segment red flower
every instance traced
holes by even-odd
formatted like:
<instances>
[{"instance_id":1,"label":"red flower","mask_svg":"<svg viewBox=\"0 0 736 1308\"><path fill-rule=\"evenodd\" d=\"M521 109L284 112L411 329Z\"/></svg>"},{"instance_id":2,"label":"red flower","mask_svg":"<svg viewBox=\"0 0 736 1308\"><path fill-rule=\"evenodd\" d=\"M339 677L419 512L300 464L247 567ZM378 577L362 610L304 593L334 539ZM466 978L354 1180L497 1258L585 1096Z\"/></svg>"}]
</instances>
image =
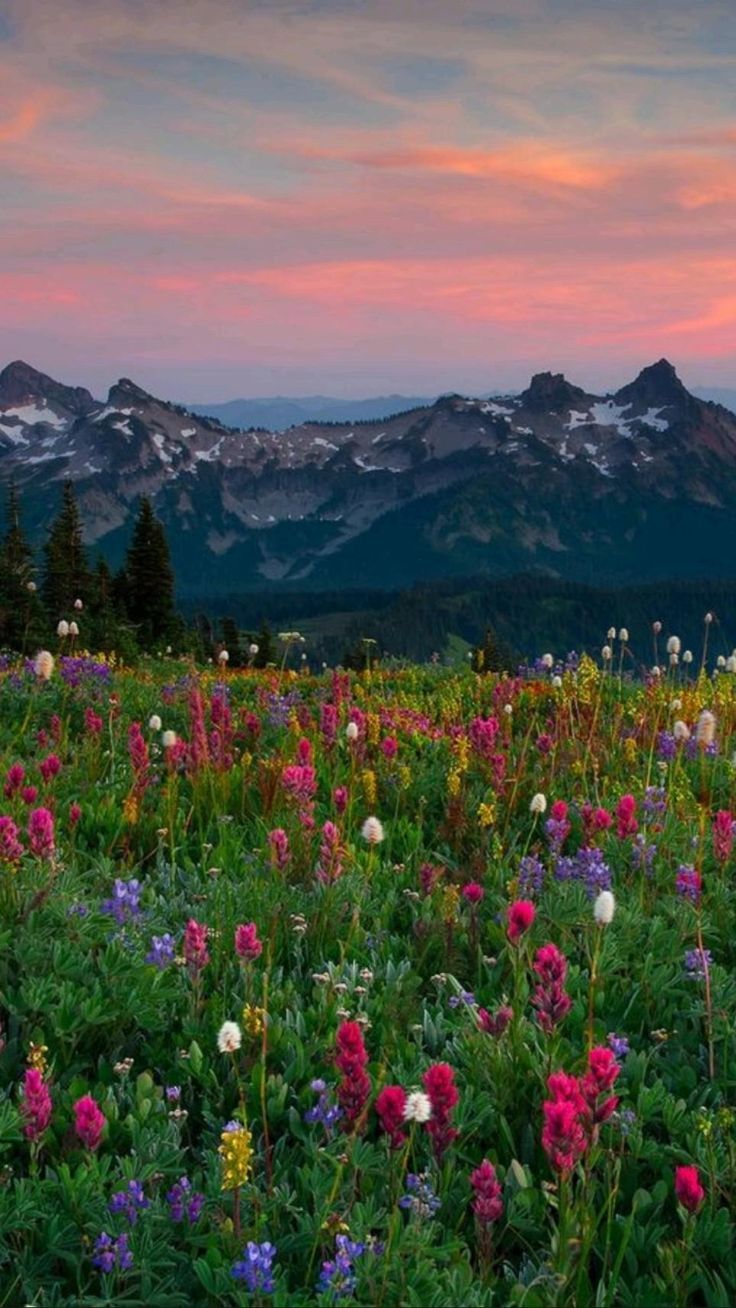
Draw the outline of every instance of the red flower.
<instances>
[{"instance_id":1,"label":"red flower","mask_svg":"<svg viewBox=\"0 0 736 1308\"><path fill-rule=\"evenodd\" d=\"M636 802L632 795L626 793L619 801L616 811L618 837L622 839L634 834L638 828L638 823L635 818Z\"/></svg>"},{"instance_id":2,"label":"red flower","mask_svg":"<svg viewBox=\"0 0 736 1308\"><path fill-rule=\"evenodd\" d=\"M185 927L183 953L191 976L194 980L210 960L207 944L209 929L207 925L201 924L194 919L189 919Z\"/></svg>"},{"instance_id":3,"label":"red flower","mask_svg":"<svg viewBox=\"0 0 736 1308\"><path fill-rule=\"evenodd\" d=\"M601 1103L600 1098L611 1090L621 1070L611 1049L604 1046L592 1048L588 1056L588 1068L580 1081L580 1088L594 1125L600 1125L611 1117L619 1102L617 1096L610 1096Z\"/></svg>"},{"instance_id":4,"label":"red flower","mask_svg":"<svg viewBox=\"0 0 736 1308\"><path fill-rule=\"evenodd\" d=\"M43 1133L49 1124L52 1113L52 1102L50 1092L41 1072L35 1068L28 1068L25 1073L21 1106L21 1111L25 1121L24 1134L28 1140L37 1140Z\"/></svg>"},{"instance_id":5,"label":"red flower","mask_svg":"<svg viewBox=\"0 0 736 1308\"><path fill-rule=\"evenodd\" d=\"M675 1194L678 1201L689 1213L696 1213L705 1199L705 1191L700 1183L698 1169L694 1166L678 1166L675 1172Z\"/></svg>"},{"instance_id":6,"label":"red flower","mask_svg":"<svg viewBox=\"0 0 736 1308\"><path fill-rule=\"evenodd\" d=\"M263 947L262 943L258 938L256 923L238 925L235 930L235 950L237 955L246 962L252 962L261 955Z\"/></svg>"},{"instance_id":7,"label":"red flower","mask_svg":"<svg viewBox=\"0 0 736 1308\"><path fill-rule=\"evenodd\" d=\"M454 1082L454 1070L447 1063L438 1063L428 1068L422 1079L424 1088L432 1104L432 1116L427 1123L427 1129L432 1137L436 1156L439 1163L448 1145L456 1138L458 1132L451 1124L452 1113L459 1100L459 1093Z\"/></svg>"},{"instance_id":8,"label":"red flower","mask_svg":"<svg viewBox=\"0 0 736 1308\"><path fill-rule=\"evenodd\" d=\"M336 1049L335 1064L342 1073L342 1079L337 1088L337 1097L348 1124L354 1124L360 1117L370 1094L371 1082L365 1070L368 1060L360 1025L353 1021L345 1021L339 1026L336 1038Z\"/></svg>"},{"instance_id":9,"label":"red flower","mask_svg":"<svg viewBox=\"0 0 736 1308\"><path fill-rule=\"evenodd\" d=\"M564 987L567 970L567 959L554 944L547 944L537 951L533 967L539 978L539 983L536 987L532 999L532 1005L537 1011L537 1021L545 1033L550 1034L559 1023L565 1017L571 1006L571 1000Z\"/></svg>"},{"instance_id":10,"label":"red flower","mask_svg":"<svg viewBox=\"0 0 736 1308\"><path fill-rule=\"evenodd\" d=\"M509 907L508 914L507 936L510 941L515 942L530 928L533 923L536 911L533 902L526 900L518 900Z\"/></svg>"},{"instance_id":11,"label":"red flower","mask_svg":"<svg viewBox=\"0 0 736 1308\"><path fill-rule=\"evenodd\" d=\"M513 1009L508 1005L501 1005L492 1015L484 1008L478 1008L477 1017L479 1028L486 1033L495 1037L500 1037L503 1033L513 1018Z\"/></svg>"},{"instance_id":12,"label":"red flower","mask_svg":"<svg viewBox=\"0 0 736 1308\"><path fill-rule=\"evenodd\" d=\"M587 1148L587 1138L581 1122L578 1108L574 1102L566 1098L548 1100L543 1104L544 1124L542 1135L542 1144L553 1168L560 1173L566 1173L572 1170Z\"/></svg>"},{"instance_id":13,"label":"red flower","mask_svg":"<svg viewBox=\"0 0 736 1308\"><path fill-rule=\"evenodd\" d=\"M391 1148L395 1149L400 1147L406 1140L406 1136L403 1131L404 1113L407 1098L406 1093L402 1087L397 1085L384 1086L377 1098L375 1106L379 1117L382 1130L389 1135Z\"/></svg>"},{"instance_id":14,"label":"red flower","mask_svg":"<svg viewBox=\"0 0 736 1308\"><path fill-rule=\"evenodd\" d=\"M473 1210L479 1223L485 1226L490 1225L499 1219L503 1212L503 1203L501 1186L497 1179L495 1167L485 1158L480 1166L471 1173L470 1181L474 1191Z\"/></svg>"},{"instance_id":15,"label":"red flower","mask_svg":"<svg viewBox=\"0 0 736 1308\"><path fill-rule=\"evenodd\" d=\"M481 902L485 894L483 887L478 882L470 882L465 885L462 890L463 898L472 905L476 905Z\"/></svg>"},{"instance_id":16,"label":"red flower","mask_svg":"<svg viewBox=\"0 0 736 1308\"><path fill-rule=\"evenodd\" d=\"M78 1137L87 1148L94 1151L98 1147L106 1120L95 1101L90 1095L85 1095L74 1103L75 1125L75 1130Z\"/></svg>"}]
</instances>

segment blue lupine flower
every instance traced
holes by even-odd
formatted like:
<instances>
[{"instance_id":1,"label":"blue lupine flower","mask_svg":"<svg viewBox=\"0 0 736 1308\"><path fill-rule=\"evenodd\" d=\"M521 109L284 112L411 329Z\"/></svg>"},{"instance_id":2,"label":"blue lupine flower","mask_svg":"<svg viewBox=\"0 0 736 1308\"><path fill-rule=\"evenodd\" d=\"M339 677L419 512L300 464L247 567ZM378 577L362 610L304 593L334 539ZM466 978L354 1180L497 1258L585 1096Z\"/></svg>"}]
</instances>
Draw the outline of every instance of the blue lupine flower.
<instances>
[{"instance_id":1,"label":"blue lupine flower","mask_svg":"<svg viewBox=\"0 0 736 1308\"><path fill-rule=\"evenodd\" d=\"M545 870L538 856L534 854L528 854L520 859L518 884L520 896L528 896L541 892L544 880Z\"/></svg>"},{"instance_id":2,"label":"blue lupine flower","mask_svg":"<svg viewBox=\"0 0 736 1308\"><path fill-rule=\"evenodd\" d=\"M609 1033L607 1038L608 1043L614 1054L617 1060L622 1061L630 1051L630 1047L628 1039L624 1036L620 1036L614 1033Z\"/></svg>"},{"instance_id":3,"label":"blue lupine flower","mask_svg":"<svg viewBox=\"0 0 736 1308\"><path fill-rule=\"evenodd\" d=\"M406 1181L407 1191L399 1201L399 1207L408 1210L419 1220L430 1219L434 1216L441 1206L441 1202L424 1174L409 1174Z\"/></svg>"},{"instance_id":4,"label":"blue lupine flower","mask_svg":"<svg viewBox=\"0 0 736 1308\"><path fill-rule=\"evenodd\" d=\"M162 936L152 936L151 947L145 958L145 962L156 966L159 970L163 970L173 961L175 946L174 938L170 933L166 933Z\"/></svg>"},{"instance_id":5,"label":"blue lupine flower","mask_svg":"<svg viewBox=\"0 0 736 1308\"><path fill-rule=\"evenodd\" d=\"M130 920L140 916L141 910L139 905L140 889L140 882L136 879L125 881L117 877L114 883L113 896L101 903L101 911L114 917L117 923L122 926Z\"/></svg>"},{"instance_id":6,"label":"blue lupine flower","mask_svg":"<svg viewBox=\"0 0 736 1308\"><path fill-rule=\"evenodd\" d=\"M112 1213L123 1215L130 1224L134 1226L137 1221L139 1212L149 1207L150 1203L144 1194L143 1188L140 1182L136 1180L130 1180L126 1189L118 1192L113 1195L109 1203L109 1208Z\"/></svg>"},{"instance_id":7,"label":"blue lupine flower","mask_svg":"<svg viewBox=\"0 0 736 1308\"><path fill-rule=\"evenodd\" d=\"M198 1220L205 1202L204 1195L193 1190L191 1183L187 1177L183 1175L167 1194L166 1198L168 1203L171 1220L178 1223L186 1220L192 1225Z\"/></svg>"},{"instance_id":8,"label":"blue lupine flower","mask_svg":"<svg viewBox=\"0 0 736 1308\"><path fill-rule=\"evenodd\" d=\"M95 1240L95 1253L92 1259L92 1265L104 1273L109 1273L115 1270L125 1271L131 1268L133 1264L133 1256L128 1246L129 1236L125 1232L115 1239L103 1231Z\"/></svg>"},{"instance_id":9,"label":"blue lupine flower","mask_svg":"<svg viewBox=\"0 0 736 1308\"><path fill-rule=\"evenodd\" d=\"M244 1281L249 1293L272 1293L276 1287L272 1271L273 1261L277 1252L276 1247L267 1241L258 1244L250 1240L243 1252L242 1259L233 1265L231 1273L235 1279Z\"/></svg>"},{"instance_id":10,"label":"blue lupine flower","mask_svg":"<svg viewBox=\"0 0 736 1308\"><path fill-rule=\"evenodd\" d=\"M686 974L688 979L699 980L705 979L706 970L711 968L713 961L711 951L698 949L686 952L684 965Z\"/></svg>"}]
</instances>

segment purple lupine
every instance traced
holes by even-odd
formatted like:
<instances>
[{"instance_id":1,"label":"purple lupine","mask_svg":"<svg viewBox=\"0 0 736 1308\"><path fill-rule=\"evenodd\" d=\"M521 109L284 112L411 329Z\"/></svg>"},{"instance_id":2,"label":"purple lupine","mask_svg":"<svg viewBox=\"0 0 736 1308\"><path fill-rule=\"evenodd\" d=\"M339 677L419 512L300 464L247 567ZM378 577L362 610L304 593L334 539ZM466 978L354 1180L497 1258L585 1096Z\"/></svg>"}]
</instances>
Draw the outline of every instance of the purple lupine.
<instances>
[{"instance_id":1,"label":"purple lupine","mask_svg":"<svg viewBox=\"0 0 736 1308\"><path fill-rule=\"evenodd\" d=\"M139 1212L145 1210L150 1206L150 1202L145 1196L142 1184L133 1178L126 1188L113 1194L108 1206L111 1213L123 1216L130 1225L135 1225L138 1219Z\"/></svg>"}]
</instances>

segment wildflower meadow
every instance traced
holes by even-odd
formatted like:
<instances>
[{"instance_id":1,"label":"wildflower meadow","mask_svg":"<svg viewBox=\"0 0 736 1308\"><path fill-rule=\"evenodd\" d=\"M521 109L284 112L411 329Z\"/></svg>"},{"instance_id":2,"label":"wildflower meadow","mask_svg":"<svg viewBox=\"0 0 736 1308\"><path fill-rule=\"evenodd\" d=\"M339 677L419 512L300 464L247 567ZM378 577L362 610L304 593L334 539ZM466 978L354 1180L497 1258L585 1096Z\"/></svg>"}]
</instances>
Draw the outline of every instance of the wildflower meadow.
<instances>
[{"instance_id":1,"label":"wildflower meadow","mask_svg":"<svg viewBox=\"0 0 736 1308\"><path fill-rule=\"evenodd\" d=\"M544 658L515 675L485 675L473 664L311 672L299 657L260 669L150 655L129 669L111 659L52 649L25 660L4 659L0 678L0 1308L123 1305L151 1308L226 1305L494 1306L724 1305L736 1299L733 1217L736 1194L736 765L735 668L679 660L679 642L662 632L662 666L633 678L622 658L629 634L613 632L600 657Z\"/></svg>"}]
</instances>

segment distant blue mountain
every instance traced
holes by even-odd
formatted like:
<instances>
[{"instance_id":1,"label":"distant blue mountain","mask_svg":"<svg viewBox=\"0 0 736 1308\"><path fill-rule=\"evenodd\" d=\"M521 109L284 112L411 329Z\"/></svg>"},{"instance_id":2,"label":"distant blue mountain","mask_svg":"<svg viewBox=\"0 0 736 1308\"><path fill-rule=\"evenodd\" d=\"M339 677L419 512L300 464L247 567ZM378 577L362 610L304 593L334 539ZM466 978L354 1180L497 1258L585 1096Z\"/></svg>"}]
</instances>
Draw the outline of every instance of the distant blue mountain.
<instances>
[{"instance_id":1,"label":"distant blue mountain","mask_svg":"<svg viewBox=\"0 0 736 1308\"><path fill-rule=\"evenodd\" d=\"M380 420L395 414L432 403L432 398L393 394L365 399L341 399L327 396L243 398L221 403L188 405L189 410L201 416L210 417L228 426L240 428L258 427L277 432L311 421L330 422L351 422Z\"/></svg>"}]
</instances>

